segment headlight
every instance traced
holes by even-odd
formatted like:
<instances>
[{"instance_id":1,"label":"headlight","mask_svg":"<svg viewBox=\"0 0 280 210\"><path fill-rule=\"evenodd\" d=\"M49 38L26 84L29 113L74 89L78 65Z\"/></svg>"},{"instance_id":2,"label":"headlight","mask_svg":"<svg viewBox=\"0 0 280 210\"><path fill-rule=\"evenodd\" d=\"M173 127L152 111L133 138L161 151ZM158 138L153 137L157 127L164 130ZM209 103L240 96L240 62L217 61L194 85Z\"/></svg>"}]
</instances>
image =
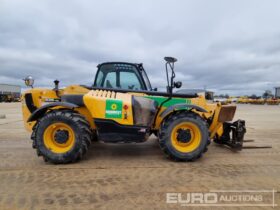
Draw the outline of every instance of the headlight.
<instances>
[{"instance_id":1,"label":"headlight","mask_svg":"<svg viewBox=\"0 0 280 210\"><path fill-rule=\"evenodd\" d=\"M32 87L33 89L34 80L32 76L28 76L23 80L25 81L25 85L29 87Z\"/></svg>"}]
</instances>

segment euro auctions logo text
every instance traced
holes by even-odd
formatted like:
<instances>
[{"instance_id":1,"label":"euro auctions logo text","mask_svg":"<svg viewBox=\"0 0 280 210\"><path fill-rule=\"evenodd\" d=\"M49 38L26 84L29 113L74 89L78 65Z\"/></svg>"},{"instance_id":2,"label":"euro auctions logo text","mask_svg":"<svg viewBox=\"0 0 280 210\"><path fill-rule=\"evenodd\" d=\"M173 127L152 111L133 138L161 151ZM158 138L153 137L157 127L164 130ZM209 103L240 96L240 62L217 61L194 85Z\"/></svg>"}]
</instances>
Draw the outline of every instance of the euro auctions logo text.
<instances>
[{"instance_id":1,"label":"euro auctions logo text","mask_svg":"<svg viewBox=\"0 0 280 210\"><path fill-rule=\"evenodd\" d=\"M206 204L213 204L218 202L218 195L215 193L183 193L185 194L179 193L167 193L166 196L166 201L167 203L171 203L190 204L200 203Z\"/></svg>"},{"instance_id":2,"label":"euro auctions logo text","mask_svg":"<svg viewBox=\"0 0 280 210\"><path fill-rule=\"evenodd\" d=\"M182 206L268 206L273 207L277 206L274 199L276 191L272 190L262 190L258 191L246 190L240 191L242 190L231 190L227 191L221 190L214 190L216 191L204 192L198 192L176 193L166 193L166 204L176 204Z\"/></svg>"}]
</instances>

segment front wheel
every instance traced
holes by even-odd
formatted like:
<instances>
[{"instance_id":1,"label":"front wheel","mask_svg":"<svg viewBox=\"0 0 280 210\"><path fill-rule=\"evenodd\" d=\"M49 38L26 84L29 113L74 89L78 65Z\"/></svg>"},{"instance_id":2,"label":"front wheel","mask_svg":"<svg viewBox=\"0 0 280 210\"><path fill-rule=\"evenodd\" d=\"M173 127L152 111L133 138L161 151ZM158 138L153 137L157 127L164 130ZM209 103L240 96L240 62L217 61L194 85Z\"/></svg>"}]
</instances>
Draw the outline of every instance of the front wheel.
<instances>
[{"instance_id":1,"label":"front wheel","mask_svg":"<svg viewBox=\"0 0 280 210\"><path fill-rule=\"evenodd\" d=\"M192 161L197 159L201 157L203 153L207 151L207 147L210 142L208 128L206 122L198 115L192 112L179 112L173 114L163 121L160 129L159 142L161 148L168 157L174 160L187 161Z\"/></svg>"},{"instance_id":2,"label":"front wheel","mask_svg":"<svg viewBox=\"0 0 280 210\"><path fill-rule=\"evenodd\" d=\"M90 129L89 123L79 114L69 110L58 110L49 112L38 121L33 131L32 137L33 141L33 147L37 149L37 153L39 156L43 156L44 160L47 161L58 164L65 163L75 162L80 159L87 151L91 143L91 139L92 133Z\"/></svg>"}]
</instances>

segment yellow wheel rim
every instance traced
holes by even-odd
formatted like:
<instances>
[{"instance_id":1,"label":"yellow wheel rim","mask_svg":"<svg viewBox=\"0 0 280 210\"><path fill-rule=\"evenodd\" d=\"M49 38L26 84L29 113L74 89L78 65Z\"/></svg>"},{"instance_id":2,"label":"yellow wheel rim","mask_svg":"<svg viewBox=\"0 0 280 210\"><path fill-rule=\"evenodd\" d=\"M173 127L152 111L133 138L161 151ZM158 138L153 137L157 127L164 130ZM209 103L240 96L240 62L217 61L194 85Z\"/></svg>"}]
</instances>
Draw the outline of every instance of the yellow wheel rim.
<instances>
[{"instance_id":1,"label":"yellow wheel rim","mask_svg":"<svg viewBox=\"0 0 280 210\"><path fill-rule=\"evenodd\" d=\"M193 151L199 147L201 140L201 132L197 125L193 124L195 123L188 122L184 122L179 124L174 127L171 133L171 142L173 147L178 151L184 153L192 152ZM189 136L187 140L187 142L182 142L178 136L179 134L182 130L188 132Z\"/></svg>"},{"instance_id":2,"label":"yellow wheel rim","mask_svg":"<svg viewBox=\"0 0 280 210\"><path fill-rule=\"evenodd\" d=\"M68 125L64 123L59 123L54 123L48 126L45 131L43 136L43 140L46 147L48 149L55 153L64 153L70 151L74 145L75 141L75 135L73 129ZM58 134L62 132L63 135L64 133L63 139L58 139Z\"/></svg>"}]
</instances>

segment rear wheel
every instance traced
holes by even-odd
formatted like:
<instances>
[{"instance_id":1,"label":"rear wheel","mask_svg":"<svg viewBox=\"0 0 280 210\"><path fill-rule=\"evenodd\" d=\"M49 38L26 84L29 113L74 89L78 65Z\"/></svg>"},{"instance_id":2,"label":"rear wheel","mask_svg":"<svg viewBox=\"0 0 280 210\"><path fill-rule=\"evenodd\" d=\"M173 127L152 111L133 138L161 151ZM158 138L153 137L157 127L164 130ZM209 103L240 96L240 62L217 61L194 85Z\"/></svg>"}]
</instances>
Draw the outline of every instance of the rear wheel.
<instances>
[{"instance_id":1,"label":"rear wheel","mask_svg":"<svg viewBox=\"0 0 280 210\"><path fill-rule=\"evenodd\" d=\"M208 128L206 122L198 115L194 113L190 112L179 112L171 115L163 122L160 129L159 142L161 148L168 157L174 160L191 161L201 157L203 153L207 151L207 147L210 142Z\"/></svg>"},{"instance_id":2,"label":"rear wheel","mask_svg":"<svg viewBox=\"0 0 280 210\"><path fill-rule=\"evenodd\" d=\"M89 124L84 117L79 114L72 111L64 110L58 110L49 112L43 117L39 120L37 124L34 128L32 136L33 142L33 147L37 149L37 153L39 156L43 156L44 160L59 164L60 163L65 163L74 162L82 158L82 157L87 151L91 143L92 135Z\"/></svg>"}]
</instances>

